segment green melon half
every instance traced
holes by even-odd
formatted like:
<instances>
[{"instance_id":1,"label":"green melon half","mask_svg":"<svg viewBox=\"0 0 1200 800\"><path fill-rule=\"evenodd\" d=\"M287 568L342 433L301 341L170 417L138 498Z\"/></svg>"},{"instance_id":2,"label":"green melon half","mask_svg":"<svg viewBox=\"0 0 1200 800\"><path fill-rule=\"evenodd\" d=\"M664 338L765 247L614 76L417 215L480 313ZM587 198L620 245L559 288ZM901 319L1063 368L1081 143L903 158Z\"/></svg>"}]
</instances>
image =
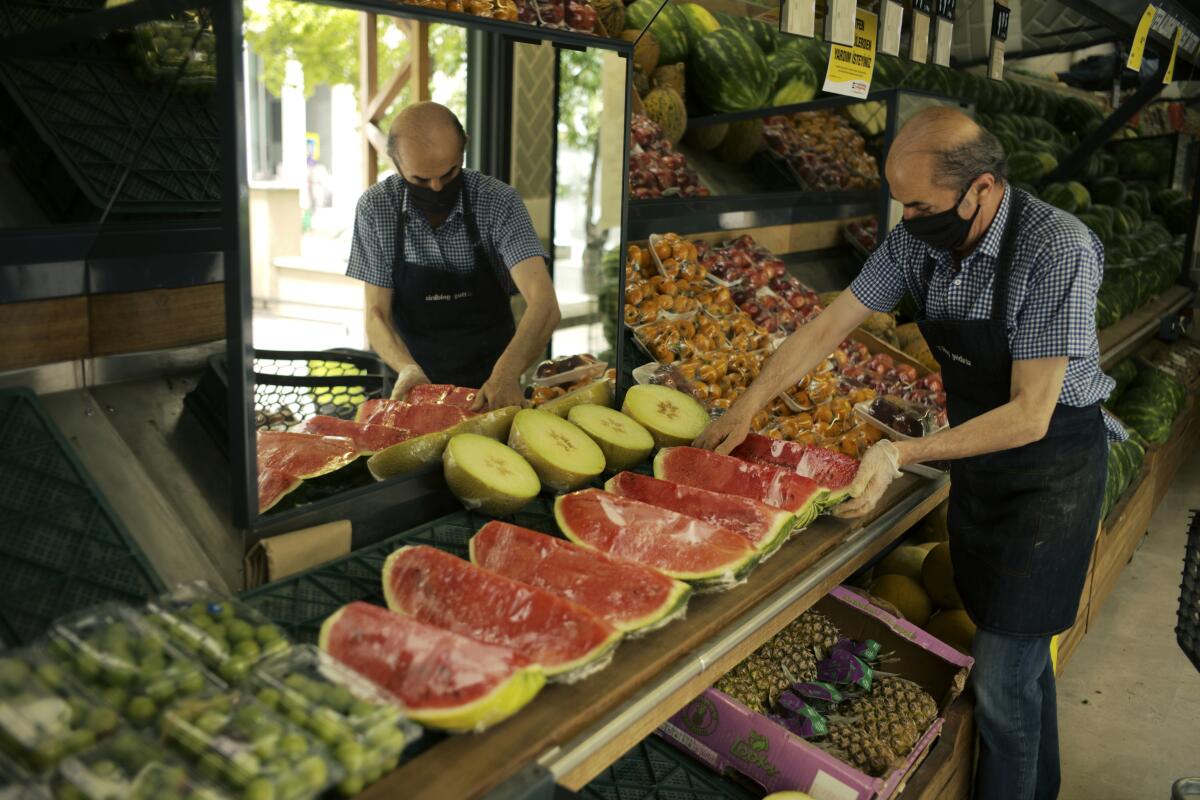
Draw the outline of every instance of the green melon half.
<instances>
[{"instance_id":1,"label":"green melon half","mask_svg":"<svg viewBox=\"0 0 1200 800\"><path fill-rule=\"evenodd\" d=\"M511 716L528 704L539 693L546 683L546 677L538 665L532 665L516 671L484 697L460 706L431 709L405 708L410 719L424 726L454 732L480 731ZM329 632L345 610L344 606L328 617L322 625L319 634L318 645L322 651L329 652L327 644Z\"/></svg>"},{"instance_id":2,"label":"green melon half","mask_svg":"<svg viewBox=\"0 0 1200 800\"><path fill-rule=\"evenodd\" d=\"M405 474L433 464L442 459L444 451L451 438L459 434L474 433L501 441L508 437L513 420L520 409L516 406L510 406L467 419L448 429L418 436L388 447L371 456L367 463L368 469L377 481Z\"/></svg>"},{"instance_id":3,"label":"green melon half","mask_svg":"<svg viewBox=\"0 0 1200 800\"><path fill-rule=\"evenodd\" d=\"M605 457L598 445L580 428L555 414L544 410L524 409L517 413L513 421L508 442L509 446L527 459L544 485L558 492L570 491L586 484L600 475L605 467Z\"/></svg>"},{"instance_id":4,"label":"green melon half","mask_svg":"<svg viewBox=\"0 0 1200 800\"><path fill-rule=\"evenodd\" d=\"M608 407L592 404L577 405L569 411L568 420L579 427L597 443L605 457L607 470L614 472L630 469L644 461L654 448L654 439L644 427L627 415Z\"/></svg>"},{"instance_id":5,"label":"green melon half","mask_svg":"<svg viewBox=\"0 0 1200 800\"><path fill-rule=\"evenodd\" d=\"M691 396L665 386L646 384L631 387L626 394L621 411L646 428L653 436L656 446L660 448L684 445L689 445L702 433L709 422L709 417L704 407Z\"/></svg>"},{"instance_id":6,"label":"green melon half","mask_svg":"<svg viewBox=\"0 0 1200 800\"><path fill-rule=\"evenodd\" d=\"M444 476L450 489L467 509L494 516L504 516L515 512L526 505L540 492L541 485L535 470L519 453L502 443L481 434L463 433L451 438L443 453Z\"/></svg>"}]
</instances>

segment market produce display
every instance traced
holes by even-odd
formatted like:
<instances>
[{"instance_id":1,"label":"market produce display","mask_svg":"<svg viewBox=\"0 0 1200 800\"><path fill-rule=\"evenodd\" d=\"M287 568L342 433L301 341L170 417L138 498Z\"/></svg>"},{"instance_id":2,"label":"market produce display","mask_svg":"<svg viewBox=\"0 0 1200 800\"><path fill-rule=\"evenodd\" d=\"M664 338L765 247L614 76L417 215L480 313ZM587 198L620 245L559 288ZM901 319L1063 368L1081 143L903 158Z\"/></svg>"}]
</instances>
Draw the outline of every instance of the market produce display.
<instances>
[{"instance_id":1,"label":"market produce display","mask_svg":"<svg viewBox=\"0 0 1200 800\"><path fill-rule=\"evenodd\" d=\"M573 542L616 558L629 560L657 570L670 577L690 583L698 591L722 590L731 587L746 577L759 560L760 554L743 536L700 520L632 499L592 489L588 489L561 496L555 500L555 516L560 530Z\"/></svg>"},{"instance_id":2,"label":"market produce display","mask_svg":"<svg viewBox=\"0 0 1200 800\"><path fill-rule=\"evenodd\" d=\"M373 477L380 481L436 464L441 463L445 449L451 439L457 435L471 433L499 440L507 439L518 409L516 405L481 414L471 416L449 428L412 437L378 452L367 459L367 468Z\"/></svg>"},{"instance_id":3,"label":"market produce display","mask_svg":"<svg viewBox=\"0 0 1200 800\"><path fill-rule=\"evenodd\" d=\"M702 185L696 172L689 167L685 156L675 151L671 141L661 126L648 116L634 113L631 118L632 147L629 158L629 186L631 196L636 199L679 196L686 197L708 197L709 189Z\"/></svg>"},{"instance_id":4,"label":"market produce display","mask_svg":"<svg viewBox=\"0 0 1200 800\"><path fill-rule=\"evenodd\" d=\"M122 730L97 745L64 760L60 768L50 777L49 788L53 797L68 800L87 800L98 797L119 797L125 800L160 800L164 798L187 798L191 800L220 800L225 796L223 792L193 776L174 754L162 744L129 730ZM5 795L16 800L43 796L30 794Z\"/></svg>"},{"instance_id":5,"label":"market produce display","mask_svg":"<svg viewBox=\"0 0 1200 800\"><path fill-rule=\"evenodd\" d=\"M531 465L517 452L494 439L477 434L465 433L450 438L443 453L444 478L451 491L467 509L494 516L501 516L515 512L530 502L541 490L540 480Z\"/></svg>"},{"instance_id":6,"label":"market produce display","mask_svg":"<svg viewBox=\"0 0 1200 800\"><path fill-rule=\"evenodd\" d=\"M389 556L383 567L383 590L389 609L485 643L511 648L540 666L547 677L568 683L606 666L620 640L620 632L588 610L548 592L496 574L431 546L406 546Z\"/></svg>"},{"instance_id":7,"label":"market produce display","mask_svg":"<svg viewBox=\"0 0 1200 800\"><path fill-rule=\"evenodd\" d=\"M388 425L354 421L330 416L318 415L310 417L291 429L291 433L310 434L320 436L344 437L350 439L360 455L370 455L412 437L414 433L405 429Z\"/></svg>"},{"instance_id":8,"label":"market produce display","mask_svg":"<svg viewBox=\"0 0 1200 800\"><path fill-rule=\"evenodd\" d=\"M599 18L596 8L585 0L464 0L400 0L404 3L421 7L466 14L512 22L520 22L536 26L615 36L619 31L598 30L597 22Z\"/></svg>"},{"instance_id":9,"label":"market produce display","mask_svg":"<svg viewBox=\"0 0 1200 800\"><path fill-rule=\"evenodd\" d=\"M384 399L369 399L359 406L356 415L357 422L384 426L403 430L408 432L411 437L447 429L473 416L473 412L459 406L442 403L425 403L419 404L396 400Z\"/></svg>"},{"instance_id":10,"label":"market produce display","mask_svg":"<svg viewBox=\"0 0 1200 800\"><path fill-rule=\"evenodd\" d=\"M135 76L140 80L151 83L169 83L174 90L185 92L209 92L216 86L216 38L210 24L203 24L192 14L180 14L178 19L150 21L136 25L133 30L133 36L125 51Z\"/></svg>"},{"instance_id":11,"label":"market produce display","mask_svg":"<svg viewBox=\"0 0 1200 800\"><path fill-rule=\"evenodd\" d=\"M539 693L546 680L541 668L510 648L486 644L365 602L353 602L336 611L321 625L320 648L386 690L403 704L411 719L426 726L449 731L483 730L509 717L529 703Z\"/></svg>"},{"instance_id":12,"label":"market produce display","mask_svg":"<svg viewBox=\"0 0 1200 800\"><path fill-rule=\"evenodd\" d=\"M571 409L578 405L590 404L610 407L614 404L615 370L608 370L599 378L586 378L574 383L535 388L532 394L532 407L552 413L564 418L568 417Z\"/></svg>"},{"instance_id":13,"label":"market produce display","mask_svg":"<svg viewBox=\"0 0 1200 800\"><path fill-rule=\"evenodd\" d=\"M821 512L820 499L824 494L815 481L792 472L768 465L755 463L697 448L680 446L663 449L656 456L654 462L654 477L690 486L745 497L795 514L799 525L803 528Z\"/></svg>"},{"instance_id":14,"label":"market produce display","mask_svg":"<svg viewBox=\"0 0 1200 800\"><path fill-rule=\"evenodd\" d=\"M747 498L710 491L631 472L622 472L606 481L605 490L610 493L633 499L704 521L716 526L741 534L759 551L763 561L775 552L787 539L795 526L796 518L794 514Z\"/></svg>"},{"instance_id":15,"label":"market produce display","mask_svg":"<svg viewBox=\"0 0 1200 800\"><path fill-rule=\"evenodd\" d=\"M692 590L688 584L668 577L654 569L629 561L617 559L568 541L500 521L492 521L483 526L469 541L471 562L496 574L539 588L584 607L627 636L647 634L684 615Z\"/></svg>"},{"instance_id":16,"label":"market produce display","mask_svg":"<svg viewBox=\"0 0 1200 800\"><path fill-rule=\"evenodd\" d=\"M1182 385L1195 388L1200 381L1200 345L1181 338L1154 352L1148 356L1148 361L1156 368L1170 375ZM1136 366L1129 380L1136 374ZM1117 388L1122 388L1119 380ZM1109 402L1113 402L1111 396Z\"/></svg>"},{"instance_id":17,"label":"market produce display","mask_svg":"<svg viewBox=\"0 0 1200 800\"><path fill-rule=\"evenodd\" d=\"M874 189L879 187L879 168L874 156L867 153L864 139L843 116L831 111L800 112L785 116L769 116L764 119L763 141L772 152L783 158L797 177L799 185L810 190L830 191Z\"/></svg>"}]
</instances>

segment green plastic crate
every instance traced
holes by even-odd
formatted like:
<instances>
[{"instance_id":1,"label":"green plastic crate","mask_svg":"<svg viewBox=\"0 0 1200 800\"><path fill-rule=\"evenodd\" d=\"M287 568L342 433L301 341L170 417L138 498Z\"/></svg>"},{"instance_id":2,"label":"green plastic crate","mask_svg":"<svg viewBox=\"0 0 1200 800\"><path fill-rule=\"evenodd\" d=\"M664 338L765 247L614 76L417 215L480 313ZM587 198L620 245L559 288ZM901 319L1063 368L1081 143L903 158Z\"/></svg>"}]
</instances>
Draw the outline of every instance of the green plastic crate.
<instances>
[{"instance_id":1,"label":"green plastic crate","mask_svg":"<svg viewBox=\"0 0 1200 800\"><path fill-rule=\"evenodd\" d=\"M96 603L117 600L137 605L166 588L32 392L26 389L0 390L0 519L4 520L0 542L0 641L8 647L35 640L57 617Z\"/></svg>"},{"instance_id":2,"label":"green plastic crate","mask_svg":"<svg viewBox=\"0 0 1200 800\"><path fill-rule=\"evenodd\" d=\"M749 800L763 796L761 790L754 792L739 785L732 780L718 775L690 757L654 736L650 736L631 749L581 790L580 796L589 800Z\"/></svg>"}]
</instances>

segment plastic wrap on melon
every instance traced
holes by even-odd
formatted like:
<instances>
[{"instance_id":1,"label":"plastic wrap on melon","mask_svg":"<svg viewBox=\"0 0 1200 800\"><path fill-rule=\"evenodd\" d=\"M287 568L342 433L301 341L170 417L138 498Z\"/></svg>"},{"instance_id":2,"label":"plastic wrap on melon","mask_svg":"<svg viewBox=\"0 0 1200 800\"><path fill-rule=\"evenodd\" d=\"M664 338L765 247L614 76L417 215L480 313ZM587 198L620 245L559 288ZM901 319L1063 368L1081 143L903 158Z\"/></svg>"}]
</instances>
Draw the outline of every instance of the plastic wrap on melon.
<instances>
[{"instance_id":1,"label":"plastic wrap on melon","mask_svg":"<svg viewBox=\"0 0 1200 800\"><path fill-rule=\"evenodd\" d=\"M321 628L320 648L385 689L406 708L412 719L426 726L455 732L481 731L513 715L534 698L546 682L542 670L514 650L477 641L367 603L353 602L333 614Z\"/></svg>"}]
</instances>

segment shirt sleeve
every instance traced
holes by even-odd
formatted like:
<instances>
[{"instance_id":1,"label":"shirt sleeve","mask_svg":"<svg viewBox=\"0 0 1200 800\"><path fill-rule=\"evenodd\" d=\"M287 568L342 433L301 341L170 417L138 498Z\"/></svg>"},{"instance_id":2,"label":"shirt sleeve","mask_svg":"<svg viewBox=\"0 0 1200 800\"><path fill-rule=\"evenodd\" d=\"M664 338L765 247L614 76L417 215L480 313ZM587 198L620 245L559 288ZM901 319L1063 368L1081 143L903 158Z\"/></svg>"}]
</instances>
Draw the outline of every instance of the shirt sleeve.
<instances>
[{"instance_id":1,"label":"shirt sleeve","mask_svg":"<svg viewBox=\"0 0 1200 800\"><path fill-rule=\"evenodd\" d=\"M504 265L509 270L522 261L532 258L549 258L535 231L528 211L516 190L506 186L504 196L497 205L499 217L493 221L491 236L495 251Z\"/></svg>"},{"instance_id":2,"label":"shirt sleeve","mask_svg":"<svg viewBox=\"0 0 1200 800\"><path fill-rule=\"evenodd\" d=\"M356 209L351 247L346 272L348 277L363 281L382 288L392 288L391 264L385 260L373 209L368 195L364 194L359 200Z\"/></svg>"},{"instance_id":3,"label":"shirt sleeve","mask_svg":"<svg viewBox=\"0 0 1200 800\"><path fill-rule=\"evenodd\" d=\"M903 232L901 226L896 226L869 257L849 288L861 303L876 312L890 312L900 303L908 289L905 277L904 248L901 239Z\"/></svg>"},{"instance_id":4,"label":"shirt sleeve","mask_svg":"<svg viewBox=\"0 0 1200 800\"><path fill-rule=\"evenodd\" d=\"M1053 231L1031 270L1029 287L1016 319L1016 330L1010 337L1012 357L1017 360L1062 357L1085 358L1098 347L1095 323L1096 298L1103 272L1103 250L1093 234L1081 224L1063 226Z\"/></svg>"}]
</instances>

